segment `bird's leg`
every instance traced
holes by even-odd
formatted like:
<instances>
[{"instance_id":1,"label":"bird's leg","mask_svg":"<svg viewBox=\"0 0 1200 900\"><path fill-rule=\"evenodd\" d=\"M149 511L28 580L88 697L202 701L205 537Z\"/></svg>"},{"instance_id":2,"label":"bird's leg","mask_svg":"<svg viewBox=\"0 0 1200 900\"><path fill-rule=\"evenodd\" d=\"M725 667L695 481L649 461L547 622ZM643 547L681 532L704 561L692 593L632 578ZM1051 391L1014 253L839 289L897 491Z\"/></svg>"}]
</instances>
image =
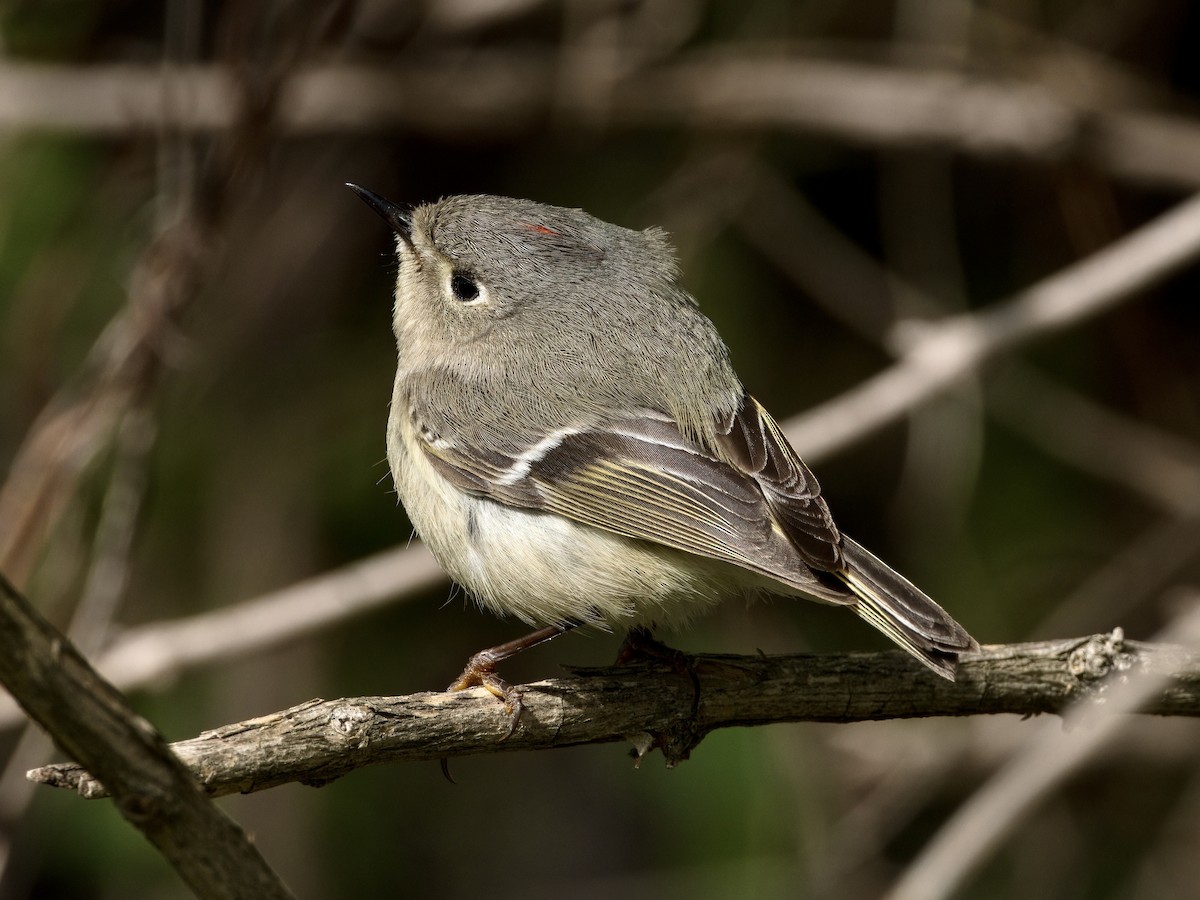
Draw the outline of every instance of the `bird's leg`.
<instances>
[{"instance_id":1,"label":"bird's leg","mask_svg":"<svg viewBox=\"0 0 1200 900\"><path fill-rule=\"evenodd\" d=\"M550 640L576 627L579 623L571 621L564 621L540 629L522 637L478 652L471 657L461 675L448 687L448 691L461 691L477 686L483 687L504 703L505 711L510 715L510 726L506 738L512 735L518 726L523 709L521 688L510 684L500 677L495 670L500 662L528 649Z\"/></svg>"}]
</instances>

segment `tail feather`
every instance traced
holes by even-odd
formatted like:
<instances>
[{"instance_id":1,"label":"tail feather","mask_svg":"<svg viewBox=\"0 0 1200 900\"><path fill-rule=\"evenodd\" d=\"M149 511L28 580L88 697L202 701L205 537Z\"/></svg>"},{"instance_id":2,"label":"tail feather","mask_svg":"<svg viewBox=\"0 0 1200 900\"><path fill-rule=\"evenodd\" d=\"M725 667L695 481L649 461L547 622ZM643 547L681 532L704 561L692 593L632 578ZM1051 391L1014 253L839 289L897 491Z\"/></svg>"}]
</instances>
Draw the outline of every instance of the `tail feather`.
<instances>
[{"instance_id":1,"label":"tail feather","mask_svg":"<svg viewBox=\"0 0 1200 900\"><path fill-rule=\"evenodd\" d=\"M978 644L961 625L936 603L907 580L853 540L844 537L843 552L846 567L836 574L856 596L855 612L942 677L954 680L958 653L978 650Z\"/></svg>"}]
</instances>

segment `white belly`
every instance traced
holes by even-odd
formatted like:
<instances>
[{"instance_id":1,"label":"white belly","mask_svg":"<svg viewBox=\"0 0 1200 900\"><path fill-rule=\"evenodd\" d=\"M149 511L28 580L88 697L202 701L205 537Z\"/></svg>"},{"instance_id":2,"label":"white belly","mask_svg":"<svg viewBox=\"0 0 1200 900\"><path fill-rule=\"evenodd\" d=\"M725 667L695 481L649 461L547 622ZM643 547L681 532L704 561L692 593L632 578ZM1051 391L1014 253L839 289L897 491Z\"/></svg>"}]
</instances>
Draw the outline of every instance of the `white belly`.
<instances>
[{"instance_id":1,"label":"white belly","mask_svg":"<svg viewBox=\"0 0 1200 900\"><path fill-rule=\"evenodd\" d=\"M392 414L388 430L388 455L397 491L416 530L451 577L469 591L485 607L498 614L513 614L530 623L585 622L624 628L640 625L680 626L737 589L738 573L732 567L640 541L632 540L553 515L513 508L460 491L436 473L419 445L407 415Z\"/></svg>"}]
</instances>

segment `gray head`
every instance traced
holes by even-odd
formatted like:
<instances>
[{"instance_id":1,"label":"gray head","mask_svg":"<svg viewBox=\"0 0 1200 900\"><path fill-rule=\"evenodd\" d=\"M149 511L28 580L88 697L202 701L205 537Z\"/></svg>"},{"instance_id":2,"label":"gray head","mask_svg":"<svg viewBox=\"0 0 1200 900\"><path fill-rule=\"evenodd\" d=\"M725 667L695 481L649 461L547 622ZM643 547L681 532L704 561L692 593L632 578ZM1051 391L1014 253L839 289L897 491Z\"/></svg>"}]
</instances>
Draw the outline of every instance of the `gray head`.
<instances>
[{"instance_id":1,"label":"gray head","mask_svg":"<svg viewBox=\"0 0 1200 900\"><path fill-rule=\"evenodd\" d=\"M605 307L627 300L644 305L647 296L680 293L675 285L678 273L674 253L663 232L655 228L640 232L606 223L582 211L549 206L526 200L484 195L455 196L414 208L400 207L355 188L396 230L400 269L397 286L398 331L424 319L442 322L457 343L488 335L493 337L497 321L524 315L586 314L602 294Z\"/></svg>"},{"instance_id":2,"label":"gray head","mask_svg":"<svg viewBox=\"0 0 1200 900\"><path fill-rule=\"evenodd\" d=\"M521 380L524 372L537 372L542 381L569 386L575 396L607 394L622 388L637 396L607 398L605 402L642 402L663 408L663 395L679 390L680 375L725 397L740 390L719 335L679 284L676 258L664 232L658 229L637 231L606 223L580 210L555 207L525 200L483 195L454 196L415 208L398 206L351 185L396 230L399 265L394 320L402 368L414 371L434 366Z\"/></svg>"}]
</instances>

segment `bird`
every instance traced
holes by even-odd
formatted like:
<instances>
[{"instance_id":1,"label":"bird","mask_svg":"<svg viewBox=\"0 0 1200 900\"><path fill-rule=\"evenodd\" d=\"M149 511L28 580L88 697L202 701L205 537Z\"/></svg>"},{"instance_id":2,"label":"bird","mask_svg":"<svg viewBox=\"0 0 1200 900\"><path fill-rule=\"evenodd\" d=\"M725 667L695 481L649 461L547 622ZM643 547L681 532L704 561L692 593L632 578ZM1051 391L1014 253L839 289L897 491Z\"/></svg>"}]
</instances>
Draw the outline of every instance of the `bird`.
<instances>
[{"instance_id":1,"label":"bird","mask_svg":"<svg viewBox=\"0 0 1200 900\"><path fill-rule=\"evenodd\" d=\"M398 359L386 433L387 455L396 490L414 527L446 572L486 610L540 626L528 635L475 653L449 690L483 686L519 721L522 692L497 674L499 662L574 628L593 625L640 635L657 627L680 628L730 596L786 595L848 608L941 677L953 680L959 656L979 649L967 630L923 592L838 528L816 478L771 415L742 385L718 330L682 285L676 253L662 229L633 230L603 221L583 211L495 195L454 195L421 205L394 203L358 184L346 183L394 231L397 267L392 320Z\"/></svg>"}]
</instances>

